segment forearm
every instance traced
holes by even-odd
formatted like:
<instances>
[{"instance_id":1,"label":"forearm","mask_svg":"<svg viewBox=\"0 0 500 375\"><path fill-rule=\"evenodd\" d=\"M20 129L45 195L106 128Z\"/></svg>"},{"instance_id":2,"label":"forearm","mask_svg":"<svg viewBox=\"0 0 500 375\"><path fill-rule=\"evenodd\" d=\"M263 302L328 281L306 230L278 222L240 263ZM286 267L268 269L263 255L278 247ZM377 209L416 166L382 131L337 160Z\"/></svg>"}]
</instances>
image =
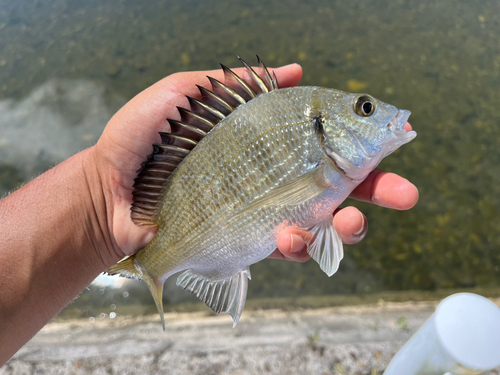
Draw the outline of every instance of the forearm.
<instances>
[{"instance_id":1,"label":"forearm","mask_svg":"<svg viewBox=\"0 0 500 375\"><path fill-rule=\"evenodd\" d=\"M119 260L119 256L107 250L113 246L104 222L106 217L104 198L91 195L103 191L98 187L100 180L97 170L93 166L93 154L91 148L72 157L39 177L4 199L0 201L0 366L76 296L100 273Z\"/></svg>"}]
</instances>

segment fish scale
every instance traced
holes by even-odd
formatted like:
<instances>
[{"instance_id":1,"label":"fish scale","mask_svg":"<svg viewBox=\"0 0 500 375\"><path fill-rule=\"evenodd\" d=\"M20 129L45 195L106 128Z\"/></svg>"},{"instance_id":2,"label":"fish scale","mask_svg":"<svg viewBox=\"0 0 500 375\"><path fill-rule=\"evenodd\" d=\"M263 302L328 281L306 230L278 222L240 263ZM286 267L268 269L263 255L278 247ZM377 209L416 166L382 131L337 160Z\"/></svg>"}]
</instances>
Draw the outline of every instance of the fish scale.
<instances>
[{"instance_id":1,"label":"fish scale","mask_svg":"<svg viewBox=\"0 0 500 375\"><path fill-rule=\"evenodd\" d=\"M313 87L278 88L278 84L259 59L260 75L242 61L251 78L244 81L223 65L226 84L210 78L213 92L199 86L202 99L188 98L192 110L180 109L181 121L169 120L173 133L160 133L162 144L154 146L154 151L143 164L136 180L131 217L137 225L159 226L152 241L136 254L111 267L108 273L144 280L149 286L164 324L162 302L163 283L172 274L183 271L176 284L192 292L216 312L229 312L236 324L241 316L246 298L247 280L250 276L249 266L267 257L275 250L278 234L288 226L308 230L312 233L306 240L309 254L329 276L336 272L343 255L342 243L333 226L332 213L350 193L378 164L383 158L416 136L416 132L406 132L403 128L410 113L377 100L365 94L351 94L336 90Z\"/></svg>"}]
</instances>

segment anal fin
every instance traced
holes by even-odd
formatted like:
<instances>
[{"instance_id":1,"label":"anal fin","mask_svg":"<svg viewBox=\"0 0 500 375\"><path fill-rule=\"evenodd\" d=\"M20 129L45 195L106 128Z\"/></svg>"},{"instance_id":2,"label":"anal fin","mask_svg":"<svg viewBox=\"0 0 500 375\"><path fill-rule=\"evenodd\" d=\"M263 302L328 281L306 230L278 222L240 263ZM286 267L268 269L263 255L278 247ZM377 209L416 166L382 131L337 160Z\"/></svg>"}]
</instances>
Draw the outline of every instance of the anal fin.
<instances>
[{"instance_id":1,"label":"anal fin","mask_svg":"<svg viewBox=\"0 0 500 375\"><path fill-rule=\"evenodd\" d=\"M176 284L194 294L216 313L225 312L229 313L232 317L234 322L233 327L235 327L239 320L243 311L246 299L248 284L248 280L250 277L249 267L228 278L221 280L212 281L201 275L199 275L190 270L183 272L177 279Z\"/></svg>"},{"instance_id":2,"label":"anal fin","mask_svg":"<svg viewBox=\"0 0 500 375\"><path fill-rule=\"evenodd\" d=\"M308 254L318 263L321 269L329 276L331 276L338 270L340 262L343 257L343 246L342 241L334 228L332 217L329 217L308 230L313 234L310 239L306 241Z\"/></svg>"}]
</instances>

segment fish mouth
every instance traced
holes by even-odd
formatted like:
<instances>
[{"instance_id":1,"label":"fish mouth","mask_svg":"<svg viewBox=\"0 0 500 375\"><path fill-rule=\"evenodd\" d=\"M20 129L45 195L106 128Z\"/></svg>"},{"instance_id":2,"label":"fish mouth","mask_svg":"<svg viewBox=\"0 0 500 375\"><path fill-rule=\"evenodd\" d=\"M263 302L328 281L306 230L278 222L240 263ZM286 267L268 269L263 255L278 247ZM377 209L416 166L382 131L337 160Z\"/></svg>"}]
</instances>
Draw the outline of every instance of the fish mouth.
<instances>
[{"instance_id":1,"label":"fish mouth","mask_svg":"<svg viewBox=\"0 0 500 375\"><path fill-rule=\"evenodd\" d=\"M390 129L396 136L398 138L403 138L408 142L416 137L416 132L412 130L413 131L405 131L404 127L408 119L411 114L411 112L407 110L398 110L398 113L396 115L387 125Z\"/></svg>"}]
</instances>

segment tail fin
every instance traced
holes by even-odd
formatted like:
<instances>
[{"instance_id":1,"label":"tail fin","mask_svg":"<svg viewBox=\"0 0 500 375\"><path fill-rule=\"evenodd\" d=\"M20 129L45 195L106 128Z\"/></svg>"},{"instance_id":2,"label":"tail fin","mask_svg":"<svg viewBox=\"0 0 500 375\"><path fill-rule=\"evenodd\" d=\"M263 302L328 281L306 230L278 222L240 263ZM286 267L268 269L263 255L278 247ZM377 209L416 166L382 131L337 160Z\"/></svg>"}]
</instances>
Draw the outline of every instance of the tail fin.
<instances>
[{"instance_id":1,"label":"tail fin","mask_svg":"<svg viewBox=\"0 0 500 375\"><path fill-rule=\"evenodd\" d=\"M162 321L163 330L165 331L165 324L162 299L163 287L164 283L151 277L140 268L137 268L134 263L135 254L112 266L105 272L110 275L118 275L129 278L145 281L148 286L153 297Z\"/></svg>"}]
</instances>

